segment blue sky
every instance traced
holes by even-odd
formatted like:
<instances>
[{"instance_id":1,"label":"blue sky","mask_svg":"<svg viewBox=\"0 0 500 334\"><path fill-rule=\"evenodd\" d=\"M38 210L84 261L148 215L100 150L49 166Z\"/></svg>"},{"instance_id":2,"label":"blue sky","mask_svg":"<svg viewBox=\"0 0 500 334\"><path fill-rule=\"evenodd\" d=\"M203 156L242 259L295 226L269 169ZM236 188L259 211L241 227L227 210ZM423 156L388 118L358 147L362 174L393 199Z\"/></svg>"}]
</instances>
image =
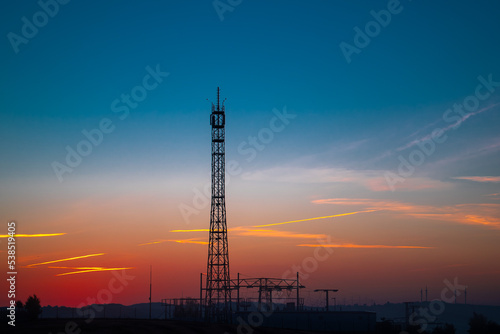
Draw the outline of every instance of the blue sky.
<instances>
[{"instance_id":1,"label":"blue sky","mask_svg":"<svg viewBox=\"0 0 500 334\"><path fill-rule=\"evenodd\" d=\"M60 159L66 145L78 142L81 129L93 127L100 119L110 114L110 102L139 83L145 73L144 67L158 65L171 75L134 112L108 141L117 141L92 154L100 155L105 149L149 152L153 149L156 156L166 153L166 146L173 150L203 152L200 140L206 118L201 115L207 108L206 98L214 99L214 87L220 85L228 101L236 142L246 137L245 129L259 130L272 109L286 106L300 115L294 128L282 135L292 156L327 150L346 142L368 140L373 144L369 151L383 149L401 137L400 131L413 131L439 118L447 107L474 91L477 76L499 73L497 4L490 2L460 2L451 7L424 2L400 2L401 9L360 54L353 54L352 64L347 64L338 45L343 41L353 44L355 26L362 27L371 20L370 11L387 8L387 3L325 1L243 2L232 11L224 12L224 21L220 21L211 3L191 1L149 2L142 4L132 1L101 4L72 2L60 7L59 12L29 43L20 45L20 52L16 55L6 37L3 43L4 65L2 85L2 132L6 139L2 149L8 152L2 170L5 176L38 174L50 176L50 161ZM29 17L41 9L36 3L8 3L4 5L3 33L21 32L21 16ZM90 166L82 165L76 173L85 173ZM11 164L12 160L23 162L23 167ZM154 158L147 163L151 166L157 163ZM183 153L176 160L188 158Z\"/></svg>"},{"instance_id":2,"label":"blue sky","mask_svg":"<svg viewBox=\"0 0 500 334\"><path fill-rule=\"evenodd\" d=\"M405 202L433 212L427 205L459 207L466 204L488 204L488 211L480 211L480 205L462 216L488 217L496 234L500 225L498 204L500 149L499 121L500 91L495 87L456 129L448 129L452 123L443 119L446 110L474 95L481 78L500 82L500 4L495 1L455 1L451 3L401 0L398 13L348 63L339 46L342 41L354 45L355 27L362 29L375 18L369 12L386 10L393 1L244 1L223 14L222 21L211 1L149 1L69 1L25 44L19 44L17 54L7 34L22 35L23 16L33 23L33 16L42 9L36 1L3 1L0 5L1 48L0 107L0 176L3 220L25 218L29 231L41 226L58 230L73 214L54 218L76 202L90 197L111 199L126 195L149 194L166 206L164 216L180 222L179 203L191 203L193 189L202 187L210 178L209 100L214 102L217 85L227 99L227 159L237 161L242 169L228 185L236 217L248 210L239 200L251 207L277 201L269 219L283 220L328 214L327 210L314 211L314 199L356 198ZM399 155L408 160L417 144L437 128L446 129L446 138L393 193L387 186L386 171L397 172ZM107 117L115 128L60 183L52 167L54 161L64 163L67 145L74 149L85 138L81 131L95 129ZM142 84L149 68L169 73L122 121L111 107L112 102ZM284 109L295 117L248 163L241 149L249 139L269 127L277 109L282 114ZM25 203L32 205L32 213L26 215ZM279 216L293 204L291 215ZM195 225L204 220L198 216Z\"/></svg>"}]
</instances>

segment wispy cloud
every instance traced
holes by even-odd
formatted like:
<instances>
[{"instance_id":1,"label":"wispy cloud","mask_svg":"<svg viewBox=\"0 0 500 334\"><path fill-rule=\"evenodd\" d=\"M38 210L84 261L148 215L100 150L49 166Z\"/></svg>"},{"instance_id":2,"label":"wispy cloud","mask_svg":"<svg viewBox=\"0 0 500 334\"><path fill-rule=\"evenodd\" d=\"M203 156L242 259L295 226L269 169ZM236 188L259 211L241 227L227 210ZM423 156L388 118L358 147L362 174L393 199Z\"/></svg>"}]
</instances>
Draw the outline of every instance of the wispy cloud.
<instances>
[{"instance_id":1,"label":"wispy cloud","mask_svg":"<svg viewBox=\"0 0 500 334\"><path fill-rule=\"evenodd\" d=\"M133 269L133 267L123 267L115 268L92 266L94 267L72 267L52 266L48 266L48 268L55 269L69 269L74 271L58 274L54 276L62 276L74 274L103 271L109 271L118 270ZM24 267L26 268L33 268L39 266L56 263L76 260L104 255L106 253L97 253L95 254L91 254L73 257L54 260L31 264Z\"/></svg>"},{"instance_id":2,"label":"wispy cloud","mask_svg":"<svg viewBox=\"0 0 500 334\"><path fill-rule=\"evenodd\" d=\"M361 147L370 142L370 140L368 139L361 139L363 140L359 140L346 143L344 142L339 143L334 146L333 149L336 152L344 152L348 151L357 150Z\"/></svg>"},{"instance_id":3,"label":"wispy cloud","mask_svg":"<svg viewBox=\"0 0 500 334\"><path fill-rule=\"evenodd\" d=\"M348 244L324 244L320 245L316 244L300 244L296 246L305 247L315 247L338 248L366 248L373 249L371 248L393 249L431 249L436 247L416 246L404 246L382 245L370 245Z\"/></svg>"},{"instance_id":4,"label":"wispy cloud","mask_svg":"<svg viewBox=\"0 0 500 334\"><path fill-rule=\"evenodd\" d=\"M394 185L394 190L400 191L413 191L431 189L436 189L443 190L452 187L452 183L443 182L438 180L434 180L427 177L410 177L405 180L405 182L400 182ZM385 176L383 177L378 177L366 179L364 182L365 186L369 189L376 192L387 192L393 190L389 185Z\"/></svg>"},{"instance_id":5,"label":"wispy cloud","mask_svg":"<svg viewBox=\"0 0 500 334\"><path fill-rule=\"evenodd\" d=\"M365 178L367 174L372 174L372 176L377 176L379 172L371 171L358 171L341 168L308 168L300 167L279 166L245 173L242 176L243 179L255 181L283 182L298 183L318 183L341 182L355 182L361 178Z\"/></svg>"},{"instance_id":6,"label":"wispy cloud","mask_svg":"<svg viewBox=\"0 0 500 334\"><path fill-rule=\"evenodd\" d=\"M306 239L311 239L324 238L327 236L323 234L318 234L298 233L294 232L284 231L269 229L256 229L256 228L240 226L227 230L234 236L244 236L263 237L286 238L290 238L295 239L299 238ZM209 244L205 241L200 241L200 238L190 238L192 239L187 239L165 240L168 241L172 241L182 243L192 243ZM182 232L197 232L200 230L194 229L192 230L182 230ZM177 232L181 230L172 230Z\"/></svg>"},{"instance_id":7,"label":"wispy cloud","mask_svg":"<svg viewBox=\"0 0 500 334\"><path fill-rule=\"evenodd\" d=\"M467 114L461 117L457 122L450 124L446 127L442 128L443 134L454 128L468 119L473 116L481 113L500 105L500 103L495 103L479 110ZM396 151L401 151L412 147L420 143L432 139L432 133L423 136L415 139L402 146L397 148ZM431 123L435 124L436 122Z\"/></svg>"},{"instance_id":8,"label":"wispy cloud","mask_svg":"<svg viewBox=\"0 0 500 334\"><path fill-rule=\"evenodd\" d=\"M329 198L325 199L312 200L312 204L329 204L347 206L360 206L364 207L368 210L379 211L389 211L412 212L420 212L424 211L428 209L428 207L419 206L408 203L400 202L397 201L381 200L362 198Z\"/></svg>"},{"instance_id":9,"label":"wispy cloud","mask_svg":"<svg viewBox=\"0 0 500 334\"><path fill-rule=\"evenodd\" d=\"M464 223L482 225L488 226L496 228L500 228L500 221L498 218L494 217L475 215L466 215L465 218Z\"/></svg>"},{"instance_id":10,"label":"wispy cloud","mask_svg":"<svg viewBox=\"0 0 500 334\"><path fill-rule=\"evenodd\" d=\"M482 203L474 203L462 204L451 206L434 206L428 205L426 206L396 201L379 200L369 199L331 198L329 199L322 199L311 201L315 204L326 204L348 206L356 206L371 210L391 212L405 216L410 216L415 218L445 221L473 225L480 225L500 229L500 204Z\"/></svg>"},{"instance_id":11,"label":"wispy cloud","mask_svg":"<svg viewBox=\"0 0 500 334\"><path fill-rule=\"evenodd\" d=\"M171 240L159 240L157 241L153 241L140 244L137 245L139 246L141 246L150 245L163 243L169 241Z\"/></svg>"},{"instance_id":12,"label":"wispy cloud","mask_svg":"<svg viewBox=\"0 0 500 334\"><path fill-rule=\"evenodd\" d=\"M330 218L345 216L352 215L360 213L366 213L375 211L377 210L366 210L364 211L358 211L346 213L338 214L327 216L318 217L296 220L284 222L267 224L263 225L257 225L252 227L264 227L288 224L299 222L311 221L314 220Z\"/></svg>"},{"instance_id":13,"label":"wispy cloud","mask_svg":"<svg viewBox=\"0 0 500 334\"><path fill-rule=\"evenodd\" d=\"M486 182L499 183L500 181L500 176L463 176L461 177L453 177L453 179L465 180L477 182Z\"/></svg>"},{"instance_id":14,"label":"wispy cloud","mask_svg":"<svg viewBox=\"0 0 500 334\"><path fill-rule=\"evenodd\" d=\"M40 263L31 264L27 265L27 267L31 267L48 264L60 262L75 260L85 258L98 256L105 255L105 253L95 253L97 254L92 254L80 256L73 257L69 258L65 258L56 260L48 261Z\"/></svg>"},{"instance_id":15,"label":"wispy cloud","mask_svg":"<svg viewBox=\"0 0 500 334\"><path fill-rule=\"evenodd\" d=\"M50 266L47 268L56 269L68 269L75 270L77 271L68 272L55 275L56 276L63 276L68 275L85 273L94 272L110 271L134 269L134 267L120 267L116 268L100 267L54 267Z\"/></svg>"},{"instance_id":16,"label":"wispy cloud","mask_svg":"<svg viewBox=\"0 0 500 334\"><path fill-rule=\"evenodd\" d=\"M210 242L194 239L180 239L176 240L167 240L173 242L182 243L197 244L206 245Z\"/></svg>"},{"instance_id":17,"label":"wispy cloud","mask_svg":"<svg viewBox=\"0 0 500 334\"><path fill-rule=\"evenodd\" d=\"M206 241L200 240L200 238L192 238L188 239L171 239L157 240L140 244L137 246L142 246L158 244L168 242L184 243L193 244L200 244L204 245L209 243ZM186 230L181 231L184 232L191 232L193 231ZM197 230L192 230L195 231Z\"/></svg>"},{"instance_id":18,"label":"wispy cloud","mask_svg":"<svg viewBox=\"0 0 500 334\"><path fill-rule=\"evenodd\" d=\"M380 170L355 170L343 168L312 168L281 166L245 173L242 177L247 180L273 182L306 183L349 183L358 184L370 190L378 192L383 191L391 191L392 189L388 186L384 171ZM404 191L411 191L423 189L441 189L448 188L451 184L436 180L424 177L413 177L396 185L397 190Z\"/></svg>"},{"instance_id":19,"label":"wispy cloud","mask_svg":"<svg viewBox=\"0 0 500 334\"><path fill-rule=\"evenodd\" d=\"M328 237L324 234L318 234L300 233L287 231L283 231L268 229L259 229L241 228L233 232L234 234L243 236L266 237L280 238L299 239L323 239Z\"/></svg>"},{"instance_id":20,"label":"wispy cloud","mask_svg":"<svg viewBox=\"0 0 500 334\"><path fill-rule=\"evenodd\" d=\"M180 229L178 230L172 230L169 232L207 232L210 230L208 229L186 229L182 230L184 229Z\"/></svg>"},{"instance_id":21,"label":"wispy cloud","mask_svg":"<svg viewBox=\"0 0 500 334\"><path fill-rule=\"evenodd\" d=\"M49 234L16 234L13 236L18 238L21 237L46 237L59 236L67 234L68 233L53 233ZM11 235L6 234L2 234L1 236L0 234L0 238L6 238L10 236Z\"/></svg>"},{"instance_id":22,"label":"wispy cloud","mask_svg":"<svg viewBox=\"0 0 500 334\"><path fill-rule=\"evenodd\" d=\"M367 213L379 210L372 209L327 216L310 218L291 221L287 222L270 224L247 227L245 226L236 227L228 230L232 236L241 236L263 238L279 238L295 240L299 239L306 240L329 240L331 237L325 234L311 233L304 233L271 229L266 227L299 222L304 222L312 220L351 215L359 213ZM326 244L323 242L320 244L315 244L303 243L296 246L305 247L320 247L343 248L430 248L434 247L415 246L385 245L360 245L352 243L330 244ZM346 199L339 199L341 203L357 204L361 204L365 205L369 203L373 205L377 204L382 210L388 207L392 210L396 210L396 208L405 209L405 204L390 203L382 204L385 202L372 203L367 199L350 200ZM205 241L202 241L198 238L193 238L189 239L168 240L146 243L151 244L167 241L173 241L181 243L190 243L209 244ZM193 229L191 230L172 230L176 232L199 232L199 229ZM317 203L326 203L326 200L318 200ZM327 201L332 201L332 198Z\"/></svg>"},{"instance_id":23,"label":"wispy cloud","mask_svg":"<svg viewBox=\"0 0 500 334\"><path fill-rule=\"evenodd\" d=\"M419 129L418 129L409 135L405 137L405 139L412 138L428 129L443 121L443 119L441 118L439 118L434 121L425 125Z\"/></svg>"},{"instance_id":24,"label":"wispy cloud","mask_svg":"<svg viewBox=\"0 0 500 334\"><path fill-rule=\"evenodd\" d=\"M447 170L450 168L447 166L455 166L459 163L461 163L464 161L475 161L483 160L485 156L497 155L500 148L500 136L492 139L491 138L484 142L476 143L472 142L472 144L467 150L463 150L446 158L440 159L434 162L429 162L427 165L429 169L434 170Z\"/></svg>"},{"instance_id":25,"label":"wispy cloud","mask_svg":"<svg viewBox=\"0 0 500 334\"><path fill-rule=\"evenodd\" d=\"M490 194L484 195L484 196L494 200L499 200L500 198L500 193L492 193L494 194Z\"/></svg>"},{"instance_id":26,"label":"wispy cloud","mask_svg":"<svg viewBox=\"0 0 500 334\"><path fill-rule=\"evenodd\" d=\"M432 132L422 135L420 133L424 133L430 129L434 129L437 124L445 122L440 118L422 127L403 139L414 138L402 145L394 149L390 149L386 150L374 158L370 160L372 163L382 160L402 151L412 147L420 143L428 140L432 138ZM478 114L482 113L495 107L500 105L500 103L496 103L488 106L479 110L465 115L461 118L457 120L457 122L440 127L443 132L443 134L453 129L456 129L456 126L462 123L467 120L471 117ZM490 150L498 148L498 141L486 149ZM460 159L463 157L452 158L455 159ZM473 153L477 154L478 152Z\"/></svg>"}]
</instances>

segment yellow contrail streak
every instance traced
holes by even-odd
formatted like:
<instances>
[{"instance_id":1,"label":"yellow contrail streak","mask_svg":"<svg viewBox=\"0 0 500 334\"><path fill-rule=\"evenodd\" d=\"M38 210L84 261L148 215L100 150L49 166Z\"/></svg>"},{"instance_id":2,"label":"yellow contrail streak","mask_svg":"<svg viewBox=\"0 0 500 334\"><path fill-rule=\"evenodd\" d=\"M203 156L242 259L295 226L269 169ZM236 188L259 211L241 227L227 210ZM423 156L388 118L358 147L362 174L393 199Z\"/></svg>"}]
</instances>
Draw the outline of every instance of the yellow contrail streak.
<instances>
[{"instance_id":1,"label":"yellow contrail streak","mask_svg":"<svg viewBox=\"0 0 500 334\"><path fill-rule=\"evenodd\" d=\"M43 237L58 236L68 234L66 233L53 233L51 234L14 234L14 237ZM6 238L11 236L6 234L1 234L3 235L0 235L0 238Z\"/></svg>"},{"instance_id":2,"label":"yellow contrail streak","mask_svg":"<svg viewBox=\"0 0 500 334\"><path fill-rule=\"evenodd\" d=\"M47 264L59 262L74 260L84 258L103 255L106 253L98 253L96 254L92 254L81 256L74 257L61 259L57 260L50 261L39 263L27 265L27 267L32 267L34 266Z\"/></svg>"},{"instance_id":3,"label":"yellow contrail streak","mask_svg":"<svg viewBox=\"0 0 500 334\"><path fill-rule=\"evenodd\" d=\"M364 210L366 211L361 211L346 213L339 214L328 216L310 218L285 222L269 224L252 226L253 227L265 227L279 225L287 224L306 221L322 219L329 218L344 216L351 215L359 213L364 213L378 211L376 210Z\"/></svg>"},{"instance_id":4,"label":"yellow contrail streak","mask_svg":"<svg viewBox=\"0 0 500 334\"><path fill-rule=\"evenodd\" d=\"M156 241L140 244L137 246L141 246L148 245L157 244L165 242L171 242L184 243L203 244L208 244L208 242L204 241L200 241L196 239L192 238L193 239L187 239L171 240L173 239L167 240L162 240Z\"/></svg>"},{"instance_id":5,"label":"yellow contrail streak","mask_svg":"<svg viewBox=\"0 0 500 334\"><path fill-rule=\"evenodd\" d=\"M82 270L71 272L54 275L57 276L61 276L75 274L93 272L108 271L119 270L134 269L134 267L113 268L105 268L99 267L95 267L92 269ZM73 268L76 269L80 269L78 268Z\"/></svg>"},{"instance_id":6,"label":"yellow contrail streak","mask_svg":"<svg viewBox=\"0 0 500 334\"><path fill-rule=\"evenodd\" d=\"M366 245L348 244L332 245L310 244L300 244L296 246L309 247L315 247L336 248L393 248L414 249L427 249L436 248L434 247L412 246L402 246L380 245Z\"/></svg>"},{"instance_id":7,"label":"yellow contrail streak","mask_svg":"<svg viewBox=\"0 0 500 334\"><path fill-rule=\"evenodd\" d=\"M148 242L146 243L138 244L138 246L142 246L146 245L157 244L169 241L170 240L162 240L158 241Z\"/></svg>"},{"instance_id":8,"label":"yellow contrail streak","mask_svg":"<svg viewBox=\"0 0 500 334\"><path fill-rule=\"evenodd\" d=\"M48 266L48 268L55 269L69 269L86 270L90 270L94 269L97 270L105 268L106 267L68 267L52 266Z\"/></svg>"},{"instance_id":9,"label":"yellow contrail streak","mask_svg":"<svg viewBox=\"0 0 500 334\"><path fill-rule=\"evenodd\" d=\"M201 241L185 239L183 240L167 240L170 241L180 243L186 243L201 244L205 245L209 243L205 241Z\"/></svg>"}]
</instances>

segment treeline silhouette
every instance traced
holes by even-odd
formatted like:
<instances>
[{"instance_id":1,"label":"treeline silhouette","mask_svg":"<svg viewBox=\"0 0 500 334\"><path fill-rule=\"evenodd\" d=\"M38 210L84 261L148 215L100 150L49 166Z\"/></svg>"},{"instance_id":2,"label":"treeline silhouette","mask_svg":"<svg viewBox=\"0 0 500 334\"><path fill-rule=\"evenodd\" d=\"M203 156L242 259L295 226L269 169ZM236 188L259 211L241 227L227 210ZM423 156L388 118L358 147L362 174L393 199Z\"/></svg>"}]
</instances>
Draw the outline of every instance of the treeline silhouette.
<instances>
[{"instance_id":1,"label":"treeline silhouette","mask_svg":"<svg viewBox=\"0 0 500 334\"><path fill-rule=\"evenodd\" d=\"M29 296L24 304L19 299L16 303L16 321L20 321L27 320L32 321L37 320L42 311L41 303L38 297L34 294L33 296Z\"/></svg>"}]
</instances>

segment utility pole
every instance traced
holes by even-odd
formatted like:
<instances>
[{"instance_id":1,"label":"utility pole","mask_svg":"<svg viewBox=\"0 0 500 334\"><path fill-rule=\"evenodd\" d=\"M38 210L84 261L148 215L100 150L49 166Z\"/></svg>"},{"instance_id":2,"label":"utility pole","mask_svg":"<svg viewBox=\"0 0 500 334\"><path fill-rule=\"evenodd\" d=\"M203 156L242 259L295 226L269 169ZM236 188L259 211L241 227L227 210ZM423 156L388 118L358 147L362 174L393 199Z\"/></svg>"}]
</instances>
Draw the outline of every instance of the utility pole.
<instances>
[{"instance_id":1,"label":"utility pole","mask_svg":"<svg viewBox=\"0 0 500 334\"><path fill-rule=\"evenodd\" d=\"M199 307L199 317L202 318L203 318L203 312L202 314L203 306L202 308L203 298L203 273L200 273L200 290Z\"/></svg>"},{"instance_id":2,"label":"utility pole","mask_svg":"<svg viewBox=\"0 0 500 334\"><path fill-rule=\"evenodd\" d=\"M152 313L152 307L151 309L152 303L152 271L152 265L150 265L150 286L149 303L149 318L151 321Z\"/></svg>"},{"instance_id":3,"label":"utility pole","mask_svg":"<svg viewBox=\"0 0 500 334\"><path fill-rule=\"evenodd\" d=\"M326 306L325 308L328 313L329 310L329 292L336 292L339 290L337 289L317 289L313 291L316 292L325 292L326 302Z\"/></svg>"},{"instance_id":4,"label":"utility pole","mask_svg":"<svg viewBox=\"0 0 500 334\"><path fill-rule=\"evenodd\" d=\"M300 292L299 276L299 272L296 273L297 277L296 282L297 286L296 301L297 305L296 306L296 311L299 311L299 304L300 300L299 296L300 296L299 290Z\"/></svg>"},{"instance_id":5,"label":"utility pole","mask_svg":"<svg viewBox=\"0 0 500 334\"><path fill-rule=\"evenodd\" d=\"M237 276L237 310L239 313L240 309L240 274L238 271Z\"/></svg>"}]
</instances>

